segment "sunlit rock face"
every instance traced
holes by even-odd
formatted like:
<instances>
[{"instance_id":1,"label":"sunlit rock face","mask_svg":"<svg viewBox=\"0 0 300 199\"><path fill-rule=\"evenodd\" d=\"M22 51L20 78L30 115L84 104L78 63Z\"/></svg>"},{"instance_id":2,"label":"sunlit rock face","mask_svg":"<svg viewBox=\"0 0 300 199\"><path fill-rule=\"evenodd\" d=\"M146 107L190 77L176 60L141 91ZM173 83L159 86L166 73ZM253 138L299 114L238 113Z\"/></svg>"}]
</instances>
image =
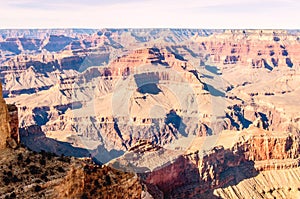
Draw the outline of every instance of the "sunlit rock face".
<instances>
[{"instance_id":1,"label":"sunlit rock face","mask_svg":"<svg viewBox=\"0 0 300 199\"><path fill-rule=\"evenodd\" d=\"M224 31L171 29L103 29L82 31L76 30L45 30L41 31L25 30L20 32L2 30L0 67L3 86L3 94L8 103L15 103L18 108L19 119L22 135L32 135L24 132L29 129L36 129L36 125L40 127L39 131L44 135L43 142L48 138L69 143L74 147L92 150L97 157L101 158L103 153L108 154L101 161L107 161L122 154L141 139L145 139L162 146L170 146L177 149L186 149L194 138L218 134L224 130L242 130L255 127L269 131L299 132L299 118L298 107L299 61L298 57L299 33L279 30L228 30ZM31 144L29 136L25 136L23 140ZM180 145L182 138L189 140Z\"/></svg>"},{"instance_id":2,"label":"sunlit rock face","mask_svg":"<svg viewBox=\"0 0 300 199\"><path fill-rule=\"evenodd\" d=\"M0 133L0 149L5 149L3 148L10 147L15 148L20 141L19 133L18 116L18 110L16 106L14 105L7 105L2 96L2 84L0 83L0 117L1 122Z\"/></svg>"},{"instance_id":3,"label":"sunlit rock face","mask_svg":"<svg viewBox=\"0 0 300 199\"><path fill-rule=\"evenodd\" d=\"M6 103L5 102L2 96L2 85L0 84L0 119L1 126L0 127L0 149L6 148L7 144L7 140L10 136L10 135L9 116Z\"/></svg>"},{"instance_id":4,"label":"sunlit rock face","mask_svg":"<svg viewBox=\"0 0 300 199\"><path fill-rule=\"evenodd\" d=\"M0 75L3 86L3 96L8 105L0 98L1 124L0 148L15 147L20 141L34 151L50 151L60 155L80 157L89 157L98 164L106 163L119 171L107 167L101 168L90 166L92 172L88 169L78 168L68 169L68 176L59 180L67 186L67 190L56 187L58 197L75 197L88 192L87 196L98 193L86 186L89 180L101 179L97 175L107 176L111 179L120 174L120 178L116 178L115 184L124 177L128 181L121 187L122 191L133 185L133 189L123 196L163 198L295 198L299 195L299 130L300 126L299 101L300 65L299 56L299 31L269 30L196 30L174 29L132 29L62 30L0 30ZM78 183L81 190L73 194L69 192ZM133 172L137 174L123 175L123 171ZM85 176L85 181L81 180L80 176ZM101 191L110 190L105 187Z\"/></svg>"},{"instance_id":5,"label":"sunlit rock face","mask_svg":"<svg viewBox=\"0 0 300 199\"><path fill-rule=\"evenodd\" d=\"M253 194L260 198L273 197L285 198L288 197L296 197L299 192L297 187L299 184L299 150L300 152L299 136L286 133L275 132L271 133L257 128L253 128L241 132L225 131L220 135L215 147L209 150L203 150L201 144L205 138L196 138L187 153L181 153L152 144L146 141L142 141L138 143L122 156L110 162L108 165L123 171L133 171L137 173L148 187L152 187L153 195L160 191L166 198L199 198L208 197L213 198L222 197L226 198L229 196L235 198L240 198L243 192L248 199ZM252 188L246 187L251 184L257 188ZM294 182L296 184L285 184L284 182ZM272 178L272 181L267 180L268 176Z\"/></svg>"}]
</instances>

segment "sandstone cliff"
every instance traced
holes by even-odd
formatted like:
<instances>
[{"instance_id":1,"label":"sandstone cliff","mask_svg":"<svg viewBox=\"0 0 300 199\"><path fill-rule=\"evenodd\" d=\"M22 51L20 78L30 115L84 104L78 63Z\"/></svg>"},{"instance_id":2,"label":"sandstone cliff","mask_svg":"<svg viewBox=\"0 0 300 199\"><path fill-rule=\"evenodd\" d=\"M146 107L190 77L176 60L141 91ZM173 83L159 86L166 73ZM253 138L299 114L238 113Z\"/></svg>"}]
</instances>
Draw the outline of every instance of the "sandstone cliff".
<instances>
[{"instance_id":1,"label":"sandstone cliff","mask_svg":"<svg viewBox=\"0 0 300 199\"><path fill-rule=\"evenodd\" d=\"M299 69L297 63L290 67L283 64L270 70L264 67L253 67L251 59L270 55L266 52L273 49L279 60L287 57L297 61L297 55L294 51L299 43L296 35L280 31L227 31L215 31L211 32L192 30L105 30L89 35L79 34L76 41L71 41L72 45L53 53L46 52L29 54L22 54L5 59L1 73L4 77L4 95L9 103L15 103L19 108L20 127L24 128L39 125L46 136L60 141L72 143L74 147L86 147L90 149L104 148L108 150L126 151L140 139L148 139L162 145L176 142L188 135L195 135L199 136L216 134L224 129L235 130L242 130L253 126L272 131L291 131L296 132L299 127L298 99ZM73 34L67 31L66 36L45 36L49 42L69 41ZM241 61L226 63L222 62L230 55L241 56ZM175 111L175 122L167 118L172 110ZM222 57L218 61L212 62L211 57L218 54ZM285 41L291 42L283 46ZM257 50L262 55L256 55ZM98 59L99 63L93 62Z\"/></svg>"},{"instance_id":2,"label":"sandstone cliff","mask_svg":"<svg viewBox=\"0 0 300 199\"><path fill-rule=\"evenodd\" d=\"M0 130L0 149L6 148L7 144L7 140L10 136L10 135L9 116L7 106L2 96L2 86L0 83L0 117L1 115L0 122L1 123Z\"/></svg>"},{"instance_id":3,"label":"sandstone cliff","mask_svg":"<svg viewBox=\"0 0 300 199\"><path fill-rule=\"evenodd\" d=\"M298 193L299 171L299 131L300 125L299 104L299 94L300 72L298 51L299 45L299 32L275 30L234 30L224 31L151 29L129 30L104 29L81 34L76 30L45 30L41 32L23 30L19 32L1 30L0 47L0 69L4 90L3 94L8 102L18 106L22 142L32 149L38 151L44 150L80 157L89 155L88 148L98 162L106 162L118 157L112 164L118 168L137 172L147 186L145 187L154 197L195 198L210 198L214 197L241 198L245 192L245 198L291 198ZM2 138L12 146L17 146L13 143L18 141L16 109L13 105L2 111L11 115L3 118L8 126L7 134ZM74 188L72 176L83 175L91 179L81 168L73 170L64 182L70 191ZM279 180L278 174L286 176L284 181ZM91 190L80 181L82 189ZM135 183L136 190L140 191L139 186ZM61 195L68 194L60 190ZM139 142L146 138L147 142Z\"/></svg>"},{"instance_id":4,"label":"sandstone cliff","mask_svg":"<svg viewBox=\"0 0 300 199\"><path fill-rule=\"evenodd\" d=\"M58 194L55 198L116 198L130 198L137 199L141 198L142 192L143 187L138 178L135 174L129 173L125 173L121 172L109 167L104 166L101 168L94 165L85 165L87 166L76 168L72 168L68 173L66 177L56 189Z\"/></svg>"},{"instance_id":5,"label":"sandstone cliff","mask_svg":"<svg viewBox=\"0 0 300 199\"><path fill-rule=\"evenodd\" d=\"M139 180L138 176L132 173L125 173L105 166L101 167L94 164L90 158L84 159L77 159L63 156L65 155L58 156L53 153L48 153L43 150L39 153L31 151L18 145L20 140L18 121L18 110L16 106L12 105L7 105L1 96L0 111L1 120L0 137L1 142L0 149L0 164L1 168L0 179L0 198L95 198L93 197L102 198L140 198L143 196L152 197L147 191ZM31 133L39 134L40 127L36 127L35 130L30 129ZM53 143L54 148L56 143Z\"/></svg>"},{"instance_id":6,"label":"sandstone cliff","mask_svg":"<svg viewBox=\"0 0 300 199\"><path fill-rule=\"evenodd\" d=\"M0 131L0 149L4 149L8 146L14 148L19 144L20 140L19 134L18 117L18 111L16 106L12 105L6 105L6 104L2 96L2 85L0 82L0 124L1 122Z\"/></svg>"},{"instance_id":7,"label":"sandstone cliff","mask_svg":"<svg viewBox=\"0 0 300 199\"><path fill-rule=\"evenodd\" d=\"M252 193L249 191L244 191L246 184L250 183L254 186L259 187L259 191L254 191L253 194L258 194L259 198L277 197L282 198L296 196L298 193L296 186L282 183L277 177L277 172L285 174L287 181L299 184L297 177L299 173L299 136L283 133L271 133L255 128L250 131L239 132L235 139L236 141L232 140L228 143L229 139L224 137L231 135L226 132L219 137L216 147L210 150L202 151L199 142L195 140L191 148L188 152L172 151L155 146L150 143L141 142L130 150L122 157L111 162L110 165L122 170L131 170L139 173L144 183L151 187L155 186L168 198L202 198L211 197L234 198L240 198L242 193L249 194L244 196L249 199ZM264 175L274 176L275 180L266 182ZM264 186L255 183L256 179L264 184ZM237 189L232 193L231 188ZM199 150L195 150L198 146Z\"/></svg>"}]
</instances>

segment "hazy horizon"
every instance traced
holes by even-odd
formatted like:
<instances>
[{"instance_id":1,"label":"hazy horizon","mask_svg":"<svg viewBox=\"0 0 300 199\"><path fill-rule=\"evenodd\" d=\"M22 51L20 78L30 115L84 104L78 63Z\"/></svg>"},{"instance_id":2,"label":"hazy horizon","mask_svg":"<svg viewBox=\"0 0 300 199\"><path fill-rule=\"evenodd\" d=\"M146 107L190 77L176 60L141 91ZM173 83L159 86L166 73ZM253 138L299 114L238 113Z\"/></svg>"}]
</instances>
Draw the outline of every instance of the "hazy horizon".
<instances>
[{"instance_id":1,"label":"hazy horizon","mask_svg":"<svg viewBox=\"0 0 300 199\"><path fill-rule=\"evenodd\" d=\"M32 0L17 0L5 1L1 0L0 15L0 29L30 29L83 28L87 29L112 28L182 28L205 29L299 29L300 23L297 19L297 13L300 8L300 3L295 0L231 0L225 1L221 0L207 1L201 0L196 2L191 0L183 1L178 0L170 1L147 0L143 1L131 0L104 0L100 1L94 0L90 0L83 2L77 0L71 1L46 0L42 1Z\"/></svg>"}]
</instances>

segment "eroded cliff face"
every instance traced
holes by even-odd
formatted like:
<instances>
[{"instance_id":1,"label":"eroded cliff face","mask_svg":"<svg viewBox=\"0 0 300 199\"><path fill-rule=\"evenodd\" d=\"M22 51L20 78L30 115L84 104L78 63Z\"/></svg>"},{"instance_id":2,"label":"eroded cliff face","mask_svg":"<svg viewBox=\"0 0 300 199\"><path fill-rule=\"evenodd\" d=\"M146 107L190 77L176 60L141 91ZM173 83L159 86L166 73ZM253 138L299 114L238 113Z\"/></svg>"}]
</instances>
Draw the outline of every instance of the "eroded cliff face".
<instances>
[{"instance_id":1,"label":"eroded cliff face","mask_svg":"<svg viewBox=\"0 0 300 199\"><path fill-rule=\"evenodd\" d=\"M19 134L18 120L18 116L17 107L13 105L7 105L4 100L2 96L2 85L0 82L0 124L1 122L0 131L0 149L4 149L8 146L15 148L20 141Z\"/></svg>"},{"instance_id":2,"label":"eroded cliff face","mask_svg":"<svg viewBox=\"0 0 300 199\"><path fill-rule=\"evenodd\" d=\"M77 147L93 149L104 146L108 151L113 150L125 151L133 145L140 139L147 139L152 140L159 144L165 145L187 134L200 136L209 134L210 117L209 110L197 111L211 102L210 98L202 83L196 70L189 62L164 49L152 48L143 48L132 52L114 61L106 67L92 67L81 73L68 71L54 71L45 75L35 75L27 84L32 85L34 81L41 83L40 88L46 87L39 92L37 88L33 89L33 93L23 93L26 95L19 95L23 92L11 90L9 95L10 99L20 105L24 101L31 100L27 104L19 107L20 127L24 130L31 130L30 126L40 125L46 136L73 143ZM16 89L19 85L15 82L10 84L6 84L8 88ZM31 67L27 71L29 75L37 74L35 69ZM24 137L23 141L27 143L29 133L21 133ZM21 75L19 81L27 81L26 75ZM81 138L88 139L91 143L84 143ZM33 96L34 91L41 94ZM99 151L99 158L103 157ZM134 64L130 62L134 59Z\"/></svg>"},{"instance_id":3,"label":"eroded cliff face","mask_svg":"<svg viewBox=\"0 0 300 199\"><path fill-rule=\"evenodd\" d=\"M39 153L31 151L22 147L15 149L8 148L0 150L0 162L1 168L0 179L0 198L32 198L36 199L43 198L75 198L77 199L86 197L91 198L109 198L113 197L122 198L122 196L129 198L140 198L143 196L151 196L147 191L145 187L140 181L137 175L133 173L127 173L110 168L105 166L101 167L96 165L89 159L80 159L63 156L58 156L54 154L43 151Z\"/></svg>"},{"instance_id":4,"label":"eroded cliff face","mask_svg":"<svg viewBox=\"0 0 300 199\"><path fill-rule=\"evenodd\" d=\"M236 176L236 172L243 172L247 171L247 177L255 176L258 172L253 168L254 163L246 160L243 154L238 152L234 152L227 150L220 146L213 149L205 154L200 154L196 152L180 156L173 162L170 163L149 173L140 174L145 183L156 186L164 193L164 197L171 198L201 198L216 188L223 187L232 182L238 181L239 176Z\"/></svg>"},{"instance_id":5,"label":"eroded cliff face","mask_svg":"<svg viewBox=\"0 0 300 199\"><path fill-rule=\"evenodd\" d=\"M277 131L290 132L297 133L297 122L291 118L285 113L281 111L279 107L272 106L267 104L266 105L257 103L253 103L251 104L239 104L241 105L236 104L232 106L228 107L226 115L227 120L226 122L228 126L226 128L230 130L239 130L246 129L250 127L256 127L262 129L273 131ZM296 128L291 128L294 126Z\"/></svg>"},{"instance_id":6,"label":"eroded cliff face","mask_svg":"<svg viewBox=\"0 0 300 199\"><path fill-rule=\"evenodd\" d=\"M102 30L89 34L78 34L74 31L68 30L54 31L50 34L34 33L43 42L35 44L42 48L42 52L33 50L29 53L6 56L1 65L1 74L4 78L4 95L9 103L16 103L19 108L20 127L24 130L31 126L40 125L46 137L70 143L75 147L94 149L105 147L108 151L115 149L123 152L127 150L141 139L148 139L164 146L190 135L202 136L216 134L224 129L235 130L243 130L252 126L267 130L297 132L299 128L299 116L297 110L299 75L299 67L297 63L297 35L281 31L229 31L171 30ZM272 70L260 65L251 66L256 58L268 60L279 58L278 67L272 66ZM176 114L175 121L168 121L167 116L173 110ZM289 67L282 61L289 57L294 63L293 67ZM10 41L17 43L21 49L20 38ZM27 31L22 31L24 35L32 34ZM9 35L17 37L13 30ZM216 56L220 56L220 60L213 61ZM27 136L23 140L30 140ZM9 40L7 36L3 41Z\"/></svg>"},{"instance_id":7,"label":"eroded cliff face","mask_svg":"<svg viewBox=\"0 0 300 199\"><path fill-rule=\"evenodd\" d=\"M0 90L1 88L0 94L1 94L0 98L0 102L1 120L1 125L0 130L1 134L0 139L0 148L2 149L6 147L6 142L7 140L10 136L9 118L7 107L4 100L2 96L2 86L0 83Z\"/></svg>"},{"instance_id":8,"label":"eroded cliff face","mask_svg":"<svg viewBox=\"0 0 300 199\"><path fill-rule=\"evenodd\" d=\"M0 198L95 198L109 198L114 197L119 198L123 197L128 198L153 198L147 191L137 175L133 173L126 173L104 166L96 165L91 158L81 159L77 159L73 157L58 156L53 153L44 152L44 150L39 153L31 151L18 145L20 140L18 121L18 108L14 105L7 105L1 95L0 100L0 157L1 172L0 175ZM26 137L31 135L28 133L37 135L29 138L34 142L45 137L39 126L31 127L28 132L21 129L21 134L27 133ZM59 150L58 142L49 144ZM78 150L75 154L78 155Z\"/></svg>"},{"instance_id":9,"label":"eroded cliff face","mask_svg":"<svg viewBox=\"0 0 300 199\"><path fill-rule=\"evenodd\" d=\"M87 34L80 34L70 31L45 34L41 33L33 33L38 39L12 39L8 37L20 37L15 32L5 33L1 39L1 74L4 85L4 95L9 103L17 103L21 130L21 141L36 151L47 150L60 154L88 156L90 149L94 157L101 162L106 162L123 155L136 161L123 165L136 169L147 185L147 189L157 197L191 198L232 197L241 197L243 192L247 193L247 198L252 198L251 190L257 198L282 197L297 193L297 187L281 186L268 183L268 178L278 178L276 172L286 175L289 182L297 182L299 159L299 102L299 35L281 31L238 31L216 31L210 32L194 30L101 30ZM203 152L200 144L189 140L191 135L195 140L217 134L225 129L234 131L227 136L240 136L232 146L221 143ZM16 113L14 108L7 108L11 111L10 129L16 129ZM139 145L140 138L161 146L154 147L150 144ZM260 191L245 188L256 183ZM85 173L80 170L71 174L77 176ZM188 145L192 145L188 152L184 151ZM171 151L161 147L167 147L175 149ZM24 35L32 34L25 30ZM137 144L137 148L129 149Z\"/></svg>"},{"instance_id":10,"label":"eroded cliff face","mask_svg":"<svg viewBox=\"0 0 300 199\"><path fill-rule=\"evenodd\" d=\"M18 144L20 143L19 126L18 109L18 107L14 105L10 104L7 105L8 109L9 117L10 133L11 138Z\"/></svg>"},{"instance_id":11,"label":"eroded cliff face","mask_svg":"<svg viewBox=\"0 0 300 199\"><path fill-rule=\"evenodd\" d=\"M288 34L287 31L257 30L250 30L246 31L238 30L229 30L219 34L215 34L207 38L198 37L194 37L195 41L201 42L202 46L209 52L209 60L212 63L218 64L227 69L230 65L241 64L248 67L259 68L265 68L269 70L272 70L278 67L287 67L291 68L299 66L299 59L298 55L299 43L296 36Z\"/></svg>"},{"instance_id":12,"label":"eroded cliff face","mask_svg":"<svg viewBox=\"0 0 300 199\"><path fill-rule=\"evenodd\" d=\"M103 166L102 168L94 165L86 165L85 167L73 168L69 171L67 175L60 185L56 187L57 193L54 198L86 198L134 198L138 199L141 198L143 189L144 189L138 178L135 174L129 173L125 173L121 172L109 167Z\"/></svg>"},{"instance_id":13,"label":"eroded cliff face","mask_svg":"<svg viewBox=\"0 0 300 199\"><path fill-rule=\"evenodd\" d=\"M240 142L236 144L233 148L236 150L243 150L245 155L246 159L255 161L274 160L280 160L295 159L295 160L299 158L300 147L299 136L291 134L285 134L277 132L272 133L265 131L260 132L262 133L257 133L253 135L249 136L246 135L242 137Z\"/></svg>"},{"instance_id":14,"label":"eroded cliff face","mask_svg":"<svg viewBox=\"0 0 300 199\"><path fill-rule=\"evenodd\" d=\"M249 131L240 132L237 139L231 145L225 144L225 147L221 145L207 151L199 150L192 150L187 153L183 154L179 151L172 152L149 143L141 142L131 149L124 156L113 161L109 165L119 169L132 170L139 173L140 176L145 184L151 187L156 187L163 192L165 198L182 198L229 197L230 191L230 187L236 187L236 194L231 195L234 198L238 198L245 188L245 183L251 183L259 188L258 192L254 191L261 199L269 196L282 198L298 194L294 185L280 184L281 189L277 187L280 179L275 178L275 181L263 182L264 186L255 183L255 179L262 180L264 175L277 176L275 172L284 173L289 180L299 183L296 176L299 176L299 136L294 134L282 133L272 133L257 128L253 128ZM154 160L160 159L154 167L150 157ZM251 193L246 190L247 198L250 197ZM222 144L222 138L220 138L218 144ZM277 190L272 194L269 190Z\"/></svg>"}]
</instances>

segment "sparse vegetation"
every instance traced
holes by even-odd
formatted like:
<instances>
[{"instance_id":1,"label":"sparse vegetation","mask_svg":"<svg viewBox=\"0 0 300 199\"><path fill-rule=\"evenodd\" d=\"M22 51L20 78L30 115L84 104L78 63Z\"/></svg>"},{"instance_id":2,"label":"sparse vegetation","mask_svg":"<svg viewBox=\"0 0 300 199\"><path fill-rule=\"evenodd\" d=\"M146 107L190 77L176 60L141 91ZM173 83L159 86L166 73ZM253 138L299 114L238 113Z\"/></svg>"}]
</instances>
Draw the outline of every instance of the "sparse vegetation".
<instances>
[{"instance_id":1,"label":"sparse vegetation","mask_svg":"<svg viewBox=\"0 0 300 199\"><path fill-rule=\"evenodd\" d=\"M4 198L39 198L46 196L50 193L45 194L45 190L42 185L52 180L58 179L62 180L67 173L72 163L71 158L63 156L56 156L55 154L42 151L39 153L31 151L21 146L15 150L10 149L0 154L0 163L1 167L0 178L0 196L4 196ZM73 161L82 162L77 160Z\"/></svg>"},{"instance_id":2,"label":"sparse vegetation","mask_svg":"<svg viewBox=\"0 0 300 199\"><path fill-rule=\"evenodd\" d=\"M132 173L126 173L104 166L103 168L95 165L88 161L80 160L64 156L56 156L55 154L42 151L39 153L30 151L22 147L20 147L15 150L9 149L6 154L0 154L0 163L2 167L2 173L0 173L0 196L5 195L4 198L51 198L55 196L60 188L66 189L68 185L64 184L65 178L73 165L79 165L79 176L66 183L78 183L74 185L77 189L82 186L81 193L74 198L104 198L107 196L116 196L113 198L140 198L141 186L138 179ZM82 183L80 174L84 176L84 185L79 184ZM49 188L47 184L50 180L53 184ZM129 179L131 183L127 183ZM131 186L129 191L129 186Z\"/></svg>"},{"instance_id":3,"label":"sparse vegetation","mask_svg":"<svg viewBox=\"0 0 300 199\"><path fill-rule=\"evenodd\" d=\"M60 189L59 197L70 198L76 198L75 194L79 194L80 198L134 198L140 198L142 190L142 186L140 182L138 177L131 173L127 173L116 170L110 167L105 166L101 167L94 165L90 164L86 164L80 168L77 168L71 171L70 172L67 177L62 184L64 185ZM76 190L82 190L78 193L72 191L76 186ZM84 182L80 180L84 175Z\"/></svg>"},{"instance_id":4,"label":"sparse vegetation","mask_svg":"<svg viewBox=\"0 0 300 199\"><path fill-rule=\"evenodd\" d=\"M37 192L41 191L41 186L37 185L36 185L34 189L35 192Z\"/></svg>"}]
</instances>

